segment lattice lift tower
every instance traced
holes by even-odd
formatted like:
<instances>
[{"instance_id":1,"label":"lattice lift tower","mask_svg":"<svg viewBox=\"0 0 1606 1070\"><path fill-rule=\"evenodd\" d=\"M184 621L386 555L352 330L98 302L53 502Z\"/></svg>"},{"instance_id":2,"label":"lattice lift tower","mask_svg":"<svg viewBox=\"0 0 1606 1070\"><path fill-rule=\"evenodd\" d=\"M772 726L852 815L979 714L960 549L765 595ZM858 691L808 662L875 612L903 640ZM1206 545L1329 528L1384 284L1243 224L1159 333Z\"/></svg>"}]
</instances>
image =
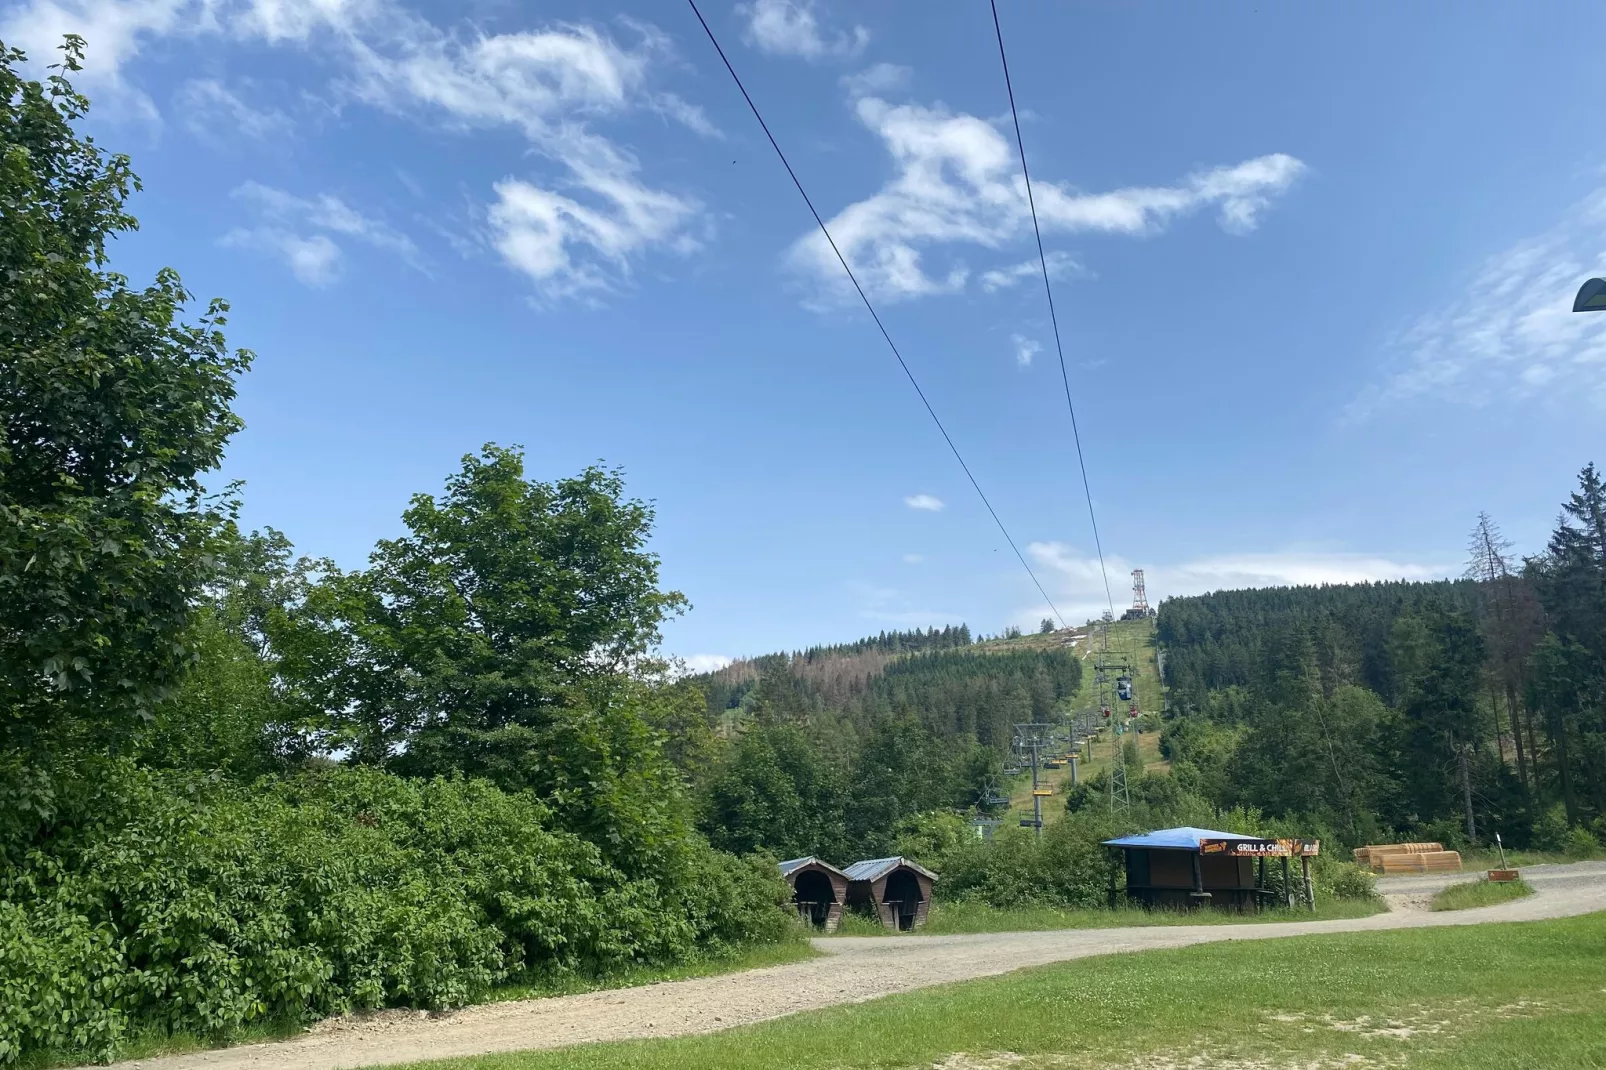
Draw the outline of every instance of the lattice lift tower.
<instances>
[{"instance_id":1,"label":"lattice lift tower","mask_svg":"<svg viewBox=\"0 0 1606 1070\"><path fill-rule=\"evenodd\" d=\"M1140 568L1132 570L1133 586L1133 609L1139 611L1146 616L1150 610L1146 597L1144 570Z\"/></svg>"}]
</instances>

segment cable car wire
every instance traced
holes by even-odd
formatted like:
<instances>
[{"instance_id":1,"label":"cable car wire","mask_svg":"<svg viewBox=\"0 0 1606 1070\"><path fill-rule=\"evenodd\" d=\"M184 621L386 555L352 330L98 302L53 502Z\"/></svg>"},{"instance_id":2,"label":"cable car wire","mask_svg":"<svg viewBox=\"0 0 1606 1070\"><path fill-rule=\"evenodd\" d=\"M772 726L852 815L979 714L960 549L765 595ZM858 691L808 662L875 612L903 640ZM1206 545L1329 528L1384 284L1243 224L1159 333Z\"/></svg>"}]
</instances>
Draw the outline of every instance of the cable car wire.
<instances>
[{"instance_id":1,"label":"cable car wire","mask_svg":"<svg viewBox=\"0 0 1606 1070\"><path fill-rule=\"evenodd\" d=\"M1073 430L1073 437L1103 582L1111 615L1114 616L1113 599L1104 559L1071 390L1040 228L1037 215L1018 114L1009 71L996 0L990 0L992 15L1016 137L1045 290L1064 390Z\"/></svg>"},{"instance_id":2,"label":"cable car wire","mask_svg":"<svg viewBox=\"0 0 1606 1070\"><path fill-rule=\"evenodd\" d=\"M1014 541L922 389L845 258L763 117L694 0L688 0L689 5L766 136L860 298L914 390L1006 541L1061 625L1068 626L1066 621Z\"/></svg>"}]
</instances>

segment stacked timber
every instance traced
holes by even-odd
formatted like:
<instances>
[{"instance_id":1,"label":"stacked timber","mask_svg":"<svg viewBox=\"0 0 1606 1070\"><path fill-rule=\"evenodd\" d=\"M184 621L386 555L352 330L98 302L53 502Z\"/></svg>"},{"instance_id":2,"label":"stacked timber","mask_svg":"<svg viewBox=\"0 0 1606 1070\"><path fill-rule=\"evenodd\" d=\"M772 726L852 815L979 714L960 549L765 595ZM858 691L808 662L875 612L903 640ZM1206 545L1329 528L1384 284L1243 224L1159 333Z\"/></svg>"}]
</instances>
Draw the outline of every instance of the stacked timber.
<instances>
[{"instance_id":1,"label":"stacked timber","mask_svg":"<svg viewBox=\"0 0 1606 1070\"><path fill-rule=\"evenodd\" d=\"M1380 845L1372 845L1354 849L1355 862L1381 875L1447 872L1461 872L1462 862L1458 852L1445 850L1440 842L1423 842Z\"/></svg>"}]
</instances>

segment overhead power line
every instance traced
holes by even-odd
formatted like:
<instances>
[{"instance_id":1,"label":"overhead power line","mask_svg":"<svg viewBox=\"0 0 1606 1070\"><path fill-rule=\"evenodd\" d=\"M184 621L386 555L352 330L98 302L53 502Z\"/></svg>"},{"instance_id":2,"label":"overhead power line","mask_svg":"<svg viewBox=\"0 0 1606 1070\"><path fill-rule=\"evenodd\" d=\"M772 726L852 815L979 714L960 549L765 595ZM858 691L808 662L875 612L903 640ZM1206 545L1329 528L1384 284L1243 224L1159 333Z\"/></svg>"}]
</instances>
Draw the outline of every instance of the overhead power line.
<instances>
[{"instance_id":1,"label":"overhead power line","mask_svg":"<svg viewBox=\"0 0 1606 1070\"><path fill-rule=\"evenodd\" d=\"M1067 623L1011 536L925 394L820 215L763 117L694 0L688 0L689 5L766 136L885 341L923 405L1003 536L1063 628Z\"/></svg>"},{"instance_id":2,"label":"overhead power line","mask_svg":"<svg viewBox=\"0 0 1606 1070\"><path fill-rule=\"evenodd\" d=\"M1113 600L1104 559L1071 390L1046 259L1031 183L1019 118L1012 86L996 0L990 0L993 20L1019 152L1041 269L1066 400L1073 430L1073 435L1091 526L1110 613L1114 616Z\"/></svg>"}]
</instances>

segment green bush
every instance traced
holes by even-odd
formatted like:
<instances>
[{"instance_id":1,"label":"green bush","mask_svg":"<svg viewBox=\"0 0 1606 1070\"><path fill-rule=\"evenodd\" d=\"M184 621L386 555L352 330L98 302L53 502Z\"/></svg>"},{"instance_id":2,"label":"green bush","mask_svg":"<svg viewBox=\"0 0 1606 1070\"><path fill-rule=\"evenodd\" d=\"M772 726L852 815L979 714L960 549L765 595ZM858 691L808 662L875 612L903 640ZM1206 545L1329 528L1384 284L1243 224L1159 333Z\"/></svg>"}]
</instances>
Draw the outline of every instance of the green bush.
<instances>
[{"instance_id":1,"label":"green bush","mask_svg":"<svg viewBox=\"0 0 1606 1070\"><path fill-rule=\"evenodd\" d=\"M1091 810L1067 815L1045 827L1041 841L1025 829L1002 829L991 843L976 843L951 853L937 893L947 899L980 901L997 908L1032 906L1098 907L1107 904L1111 859L1101 841L1117 833L1105 813Z\"/></svg>"},{"instance_id":2,"label":"green bush","mask_svg":"<svg viewBox=\"0 0 1606 1070\"><path fill-rule=\"evenodd\" d=\"M1579 826L1571 829L1566 838L1565 845L1565 851L1571 857L1583 859L1591 857L1599 851L1601 847L1600 841L1596 837L1587 827Z\"/></svg>"},{"instance_id":3,"label":"green bush","mask_svg":"<svg viewBox=\"0 0 1606 1070\"><path fill-rule=\"evenodd\" d=\"M1558 802L1543 812L1534 824L1533 837L1534 846L1539 850L1551 852L1562 852L1567 849L1569 829L1565 808Z\"/></svg>"},{"instance_id":4,"label":"green bush","mask_svg":"<svg viewBox=\"0 0 1606 1070\"><path fill-rule=\"evenodd\" d=\"M1375 876L1370 872L1350 862L1332 859L1324 859L1316 866L1314 879L1317 886L1318 895L1328 898L1355 900L1369 900L1377 897Z\"/></svg>"},{"instance_id":5,"label":"green bush","mask_svg":"<svg viewBox=\"0 0 1606 1070\"><path fill-rule=\"evenodd\" d=\"M130 1030L161 1030L217 1037L256 1021L303 1021L352 1009L396 1005L444 1008L481 998L496 984L571 973L599 975L638 964L671 963L785 935L784 888L771 862L724 856L693 836L664 846L657 872L627 876L606 862L595 845L554 827L548 810L531 796L464 779L407 780L360 767L260 782L253 788L124 768L87 801L79 823L60 825L0 878L0 1063L39 1049L109 1059Z\"/></svg>"}]
</instances>

